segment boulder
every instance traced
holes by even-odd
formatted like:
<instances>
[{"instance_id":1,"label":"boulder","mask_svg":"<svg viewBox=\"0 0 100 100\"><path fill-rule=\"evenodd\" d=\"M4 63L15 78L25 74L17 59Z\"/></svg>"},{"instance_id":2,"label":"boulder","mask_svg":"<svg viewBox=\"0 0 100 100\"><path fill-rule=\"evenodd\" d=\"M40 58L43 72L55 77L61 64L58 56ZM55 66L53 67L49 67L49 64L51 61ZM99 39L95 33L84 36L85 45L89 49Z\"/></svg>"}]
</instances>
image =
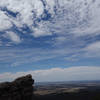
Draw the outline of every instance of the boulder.
<instances>
[{"instance_id":1,"label":"boulder","mask_svg":"<svg viewBox=\"0 0 100 100\"><path fill-rule=\"evenodd\" d=\"M33 88L34 80L33 80L31 75L26 75L28 76L25 76L18 78L12 82L8 82L0 83L0 100L33 100Z\"/></svg>"}]
</instances>

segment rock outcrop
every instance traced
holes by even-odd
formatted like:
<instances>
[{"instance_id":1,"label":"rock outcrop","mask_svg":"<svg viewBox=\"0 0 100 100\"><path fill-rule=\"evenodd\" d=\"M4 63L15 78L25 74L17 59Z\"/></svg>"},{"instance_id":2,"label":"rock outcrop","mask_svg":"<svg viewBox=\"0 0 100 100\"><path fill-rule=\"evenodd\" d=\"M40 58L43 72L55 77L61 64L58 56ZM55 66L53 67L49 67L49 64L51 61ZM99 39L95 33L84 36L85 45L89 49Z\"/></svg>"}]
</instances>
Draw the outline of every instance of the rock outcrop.
<instances>
[{"instance_id":1,"label":"rock outcrop","mask_svg":"<svg viewBox=\"0 0 100 100\"><path fill-rule=\"evenodd\" d=\"M1 83L0 86L0 100L33 100L33 88L34 80L33 80L31 75L26 75L28 76L25 76L18 78L14 81L13 82L9 82Z\"/></svg>"}]
</instances>

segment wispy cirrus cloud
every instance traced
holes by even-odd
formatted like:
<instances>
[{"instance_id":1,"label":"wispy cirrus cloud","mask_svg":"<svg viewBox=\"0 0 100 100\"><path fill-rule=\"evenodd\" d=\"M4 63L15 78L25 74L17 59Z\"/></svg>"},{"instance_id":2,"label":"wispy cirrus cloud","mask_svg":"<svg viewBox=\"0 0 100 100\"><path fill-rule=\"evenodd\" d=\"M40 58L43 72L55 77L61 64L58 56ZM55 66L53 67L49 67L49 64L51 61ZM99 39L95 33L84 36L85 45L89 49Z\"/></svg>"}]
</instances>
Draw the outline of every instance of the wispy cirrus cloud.
<instances>
[{"instance_id":1,"label":"wispy cirrus cloud","mask_svg":"<svg viewBox=\"0 0 100 100\"><path fill-rule=\"evenodd\" d=\"M60 57L68 54L72 52L73 51L70 51L66 49L57 49L59 50L53 49L52 50L46 49L44 49L46 50L37 48L31 49L20 49L22 50L18 49L8 49L6 50L5 48L1 50L0 53L0 62L8 63L8 66L10 63L10 66L17 66L30 63L42 61L50 59L53 59L59 57L60 59Z\"/></svg>"},{"instance_id":2,"label":"wispy cirrus cloud","mask_svg":"<svg viewBox=\"0 0 100 100\"><path fill-rule=\"evenodd\" d=\"M100 50L100 41L95 41L97 42L92 43L85 48L84 49L86 52L85 56L92 57L100 57L100 52L99 54Z\"/></svg>"},{"instance_id":3,"label":"wispy cirrus cloud","mask_svg":"<svg viewBox=\"0 0 100 100\"><path fill-rule=\"evenodd\" d=\"M85 58L89 58L88 57L92 58L97 57L95 58L100 58L99 52L100 50L100 45L99 41L98 41L84 45L86 44L85 41L81 43L81 42L77 41L80 43L78 45L77 42L75 46L74 42L74 40L72 45L71 43L71 47L69 43L68 46L65 40L62 41L61 39L63 38L60 38L60 41L58 37L56 40L56 41L58 43L61 41L61 43L64 42L63 44L56 44L55 47L56 48L44 48L46 49L39 47L41 48L29 48L23 49L25 48L18 49L20 48L13 48L12 50L12 47L5 48L1 48L0 53L0 62L7 63L8 63L8 66L10 66L14 67L32 63L36 62L40 63L38 62L48 60L54 59L58 60L58 59L69 62L74 62L72 61L77 62L79 60L81 60ZM71 39L70 41L72 41ZM80 47L81 46L83 47Z\"/></svg>"}]
</instances>

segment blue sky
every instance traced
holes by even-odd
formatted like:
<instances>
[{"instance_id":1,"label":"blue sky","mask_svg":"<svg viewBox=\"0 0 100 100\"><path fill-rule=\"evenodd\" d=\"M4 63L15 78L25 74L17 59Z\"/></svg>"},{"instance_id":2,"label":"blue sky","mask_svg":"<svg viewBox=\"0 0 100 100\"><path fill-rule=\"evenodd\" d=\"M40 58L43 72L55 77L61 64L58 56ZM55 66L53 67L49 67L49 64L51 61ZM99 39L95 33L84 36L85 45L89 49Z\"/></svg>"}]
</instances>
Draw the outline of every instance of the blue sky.
<instances>
[{"instance_id":1,"label":"blue sky","mask_svg":"<svg viewBox=\"0 0 100 100\"><path fill-rule=\"evenodd\" d=\"M52 76L49 72L54 74L55 77L56 75L56 81L58 80L69 80L69 78L65 79L65 77L62 73L60 78L58 78L59 75L54 73L62 72L63 69L64 73L70 73L72 80L79 80L84 76L83 80L93 80L100 79L100 78L96 77L99 75L100 67L100 1L98 0L19 0L21 1L15 0L0 0L0 81L11 80L19 76L26 74L31 73L36 80L39 81L47 81L46 76L51 81L55 81ZM81 72L84 71L84 67L87 73L92 77L85 78L86 74L85 71L81 76ZM41 76L45 74L42 73L46 73L48 72L41 80ZM79 73L80 77L74 76L76 75L75 73ZM42 74L38 75L39 71ZM76 70L79 69L81 70ZM70 74L65 74L68 75Z\"/></svg>"}]
</instances>

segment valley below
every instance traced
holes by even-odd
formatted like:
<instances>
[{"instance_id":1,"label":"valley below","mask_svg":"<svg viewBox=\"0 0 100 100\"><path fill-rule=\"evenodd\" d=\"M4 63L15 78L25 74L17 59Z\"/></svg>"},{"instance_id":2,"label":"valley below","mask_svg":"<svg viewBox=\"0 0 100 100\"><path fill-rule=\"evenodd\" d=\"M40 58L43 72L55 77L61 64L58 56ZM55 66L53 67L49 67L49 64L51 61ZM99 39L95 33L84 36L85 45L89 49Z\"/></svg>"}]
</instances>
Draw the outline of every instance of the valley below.
<instances>
[{"instance_id":1,"label":"valley below","mask_svg":"<svg viewBox=\"0 0 100 100\"><path fill-rule=\"evenodd\" d=\"M53 82L55 83L51 82L43 83L38 83L35 85L35 89L34 94L37 100L100 100L100 81L80 81L82 82L77 81L75 82Z\"/></svg>"}]
</instances>

